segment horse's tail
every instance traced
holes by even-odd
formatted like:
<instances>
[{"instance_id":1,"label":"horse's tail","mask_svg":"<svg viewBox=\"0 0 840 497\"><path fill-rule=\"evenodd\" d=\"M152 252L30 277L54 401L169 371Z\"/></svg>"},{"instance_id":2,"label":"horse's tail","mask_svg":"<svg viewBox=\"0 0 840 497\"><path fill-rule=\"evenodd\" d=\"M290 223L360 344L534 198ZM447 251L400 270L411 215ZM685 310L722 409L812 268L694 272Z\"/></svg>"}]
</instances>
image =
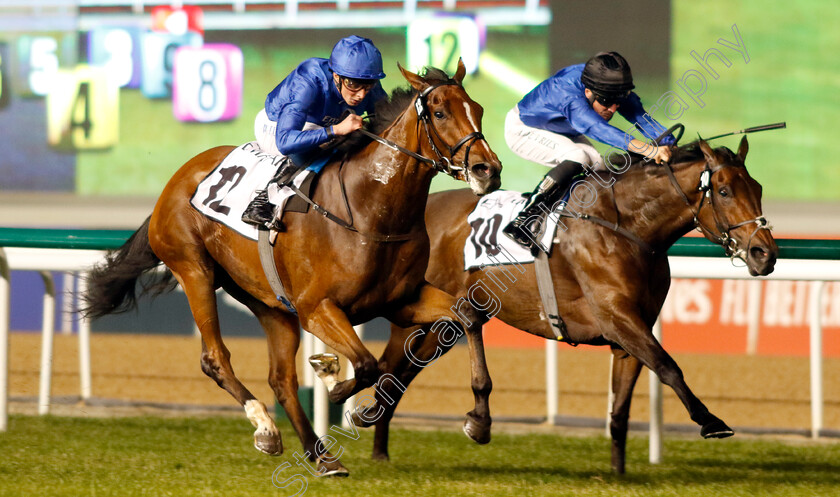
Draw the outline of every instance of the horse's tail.
<instances>
[{"instance_id":1,"label":"horse's tail","mask_svg":"<svg viewBox=\"0 0 840 497\"><path fill-rule=\"evenodd\" d=\"M136 284L141 275L157 267L162 262L152 250L149 241L149 230L150 218L147 218L141 227L118 249L107 254L104 263L97 265L91 270L87 279L87 291L82 297L84 304L80 311L85 316L94 319L105 315L125 312L137 308L137 297ZM172 290L177 284L169 270L155 271L141 282L141 295L149 294L156 295Z\"/></svg>"}]
</instances>

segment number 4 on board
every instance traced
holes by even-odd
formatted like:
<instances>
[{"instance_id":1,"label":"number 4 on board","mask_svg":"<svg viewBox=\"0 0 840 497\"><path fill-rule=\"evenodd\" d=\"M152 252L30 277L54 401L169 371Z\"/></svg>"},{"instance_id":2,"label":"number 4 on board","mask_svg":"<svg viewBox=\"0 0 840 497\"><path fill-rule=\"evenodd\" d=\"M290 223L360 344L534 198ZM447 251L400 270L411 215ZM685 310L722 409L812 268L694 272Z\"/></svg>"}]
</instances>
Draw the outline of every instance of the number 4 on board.
<instances>
[{"instance_id":1,"label":"number 4 on board","mask_svg":"<svg viewBox=\"0 0 840 497\"><path fill-rule=\"evenodd\" d=\"M119 129L118 109L119 95L118 82L109 75L107 68L79 65L75 69L58 71L54 88L47 96L47 141L50 146L59 150L71 151L83 149L108 149L118 141Z\"/></svg>"}]
</instances>

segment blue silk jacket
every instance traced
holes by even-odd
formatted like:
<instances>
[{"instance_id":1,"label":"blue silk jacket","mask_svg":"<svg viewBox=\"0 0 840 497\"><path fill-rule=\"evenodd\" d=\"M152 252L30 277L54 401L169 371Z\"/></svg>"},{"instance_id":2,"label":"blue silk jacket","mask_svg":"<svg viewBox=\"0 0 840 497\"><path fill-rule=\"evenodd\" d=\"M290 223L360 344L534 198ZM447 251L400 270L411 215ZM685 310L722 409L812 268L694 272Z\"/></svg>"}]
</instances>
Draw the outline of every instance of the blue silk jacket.
<instances>
[{"instance_id":1,"label":"blue silk jacket","mask_svg":"<svg viewBox=\"0 0 840 497\"><path fill-rule=\"evenodd\" d=\"M586 98L583 84L580 79L585 63L564 68L538 85L518 103L520 118L527 126L547 130L570 137L585 135L603 143L625 150L634 137L611 125L596 112ZM627 97L619 101L618 113L637 128L645 137L653 139L665 131L664 127L646 113L638 96L632 91ZM673 137L669 136L663 142L667 144L673 144Z\"/></svg>"},{"instance_id":2,"label":"blue silk jacket","mask_svg":"<svg viewBox=\"0 0 840 497\"><path fill-rule=\"evenodd\" d=\"M326 58L311 58L304 61L267 95L265 107L268 118L278 123L275 138L278 150L285 155L299 154L312 151L330 138L325 127L338 123L343 113L349 109L360 115L366 112L373 112L375 103L386 95L378 81L359 105L352 107L345 102L335 84ZM307 122L317 124L323 128L302 130Z\"/></svg>"}]
</instances>

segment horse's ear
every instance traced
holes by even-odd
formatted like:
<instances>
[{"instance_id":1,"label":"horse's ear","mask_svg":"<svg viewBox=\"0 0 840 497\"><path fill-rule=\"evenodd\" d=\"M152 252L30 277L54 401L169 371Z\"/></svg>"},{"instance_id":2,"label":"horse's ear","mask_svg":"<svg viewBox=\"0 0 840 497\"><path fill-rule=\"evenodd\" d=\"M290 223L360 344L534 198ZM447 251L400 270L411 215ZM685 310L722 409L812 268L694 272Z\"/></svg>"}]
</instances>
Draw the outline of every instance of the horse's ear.
<instances>
[{"instance_id":1,"label":"horse's ear","mask_svg":"<svg viewBox=\"0 0 840 497\"><path fill-rule=\"evenodd\" d=\"M705 140L701 139L699 141L699 146L701 150L704 155L706 162L710 165L716 165L718 161L714 152L712 148L708 144Z\"/></svg>"},{"instance_id":2,"label":"horse's ear","mask_svg":"<svg viewBox=\"0 0 840 497\"><path fill-rule=\"evenodd\" d=\"M416 91L422 91L429 84L420 76L403 68L398 62L397 64L399 69L403 76Z\"/></svg>"},{"instance_id":3,"label":"horse's ear","mask_svg":"<svg viewBox=\"0 0 840 497\"><path fill-rule=\"evenodd\" d=\"M453 78L460 86L466 74L466 68L463 62L462 58L459 57L458 66L456 73Z\"/></svg>"},{"instance_id":4,"label":"horse's ear","mask_svg":"<svg viewBox=\"0 0 840 497\"><path fill-rule=\"evenodd\" d=\"M748 152L749 148L748 140L746 136L744 136L741 141L738 150L737 155L743 163Z\"/></svg>"}]
</instances>

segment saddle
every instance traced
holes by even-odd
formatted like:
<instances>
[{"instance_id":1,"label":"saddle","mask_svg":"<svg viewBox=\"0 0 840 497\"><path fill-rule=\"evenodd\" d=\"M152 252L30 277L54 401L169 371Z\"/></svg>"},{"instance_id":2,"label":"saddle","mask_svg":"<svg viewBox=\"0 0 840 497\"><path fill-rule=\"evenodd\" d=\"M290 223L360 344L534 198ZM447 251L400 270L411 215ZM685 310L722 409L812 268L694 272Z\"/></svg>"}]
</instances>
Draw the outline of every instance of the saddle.
<instances>
[{"instance_id":1,"label":"saddle","mask_svg":"<svg viewBox=\"0 0 840 497\"><path fill-rule=\"evenodd\" d=\"M286 157L279 167L277 172L270 182L277 184L280 190L292 184L298 176L307 171L308 165L304 166L298 166L291 157ZM277 214L277 219L282 222L283 214L287 211L305 213L309 211L310 204L298 195L294 195L288 199L284 208ZM308 174L303 180L298 187L300 191L310 198L315 187L316 183L317 174Z\"/></svg>"}]
</instances>

